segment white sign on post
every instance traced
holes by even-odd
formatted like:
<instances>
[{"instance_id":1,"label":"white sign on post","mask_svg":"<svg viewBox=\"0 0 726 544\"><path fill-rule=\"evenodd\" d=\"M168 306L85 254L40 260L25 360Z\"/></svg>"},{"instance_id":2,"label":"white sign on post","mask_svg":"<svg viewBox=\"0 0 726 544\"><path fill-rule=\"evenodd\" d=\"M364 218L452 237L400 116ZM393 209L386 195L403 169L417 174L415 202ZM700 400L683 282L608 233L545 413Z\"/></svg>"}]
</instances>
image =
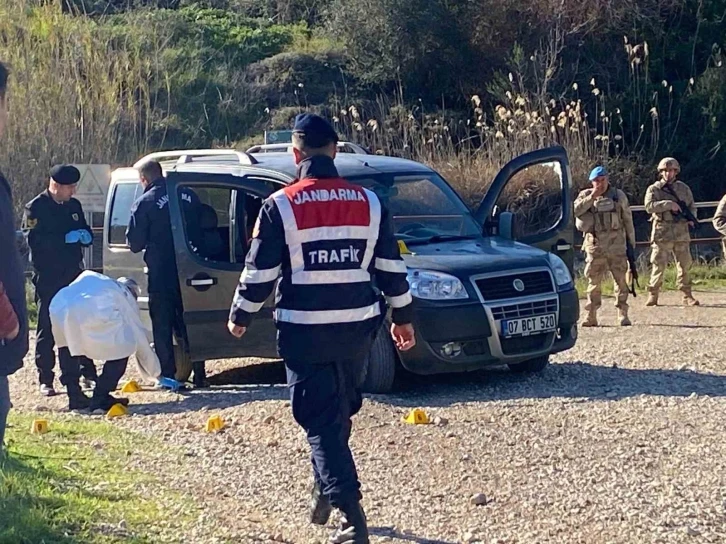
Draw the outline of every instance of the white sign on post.
<instances>
[{"instance_id":1,"label":"white sign on post","mask_svg":"<svg viewBox=\"0 0 726 544\"><path fill-rule=\"evenodd\" d=\"M110 184L111 176L111 169L110 165L98 164L86 164L82 165L76 164L74 165L80 172L81 176L77 186L75 197L81 202L84 212L89 213L93 212L100 213L105 213L106 198Z\"/></svg>"}]
</instances>

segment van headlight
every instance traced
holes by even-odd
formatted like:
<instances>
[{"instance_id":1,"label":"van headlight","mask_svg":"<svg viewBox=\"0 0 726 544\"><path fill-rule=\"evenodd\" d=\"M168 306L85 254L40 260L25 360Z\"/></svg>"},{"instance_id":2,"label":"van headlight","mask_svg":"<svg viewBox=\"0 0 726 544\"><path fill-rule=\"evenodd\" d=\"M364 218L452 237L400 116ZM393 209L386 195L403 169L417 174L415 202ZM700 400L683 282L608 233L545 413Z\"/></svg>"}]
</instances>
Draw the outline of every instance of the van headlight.
<instances>
[{"instance_id":1,"label":"van headlight","mask_svg":"<svg viewBox=\"0 0 726 544\"><path fill-rule=\"evenodd\" d=\"M552 253L548 253L549 262L554 276L558 291L562 291L569 290L573 285L572 277L566 265L562 259Z\"/></svg>"},{"instance_id":2,"label":"van headlight","mask_svg":"<svg viewBox=\"0 0 726 544\"><path fill-rule=\"evenodd\" d=\"M412 296L422 299L433 300L446 300L467 299L469 296L462 282L456 277L436 271L409 269L407 274L407 278Z\"/></svg>"}]
</instances>

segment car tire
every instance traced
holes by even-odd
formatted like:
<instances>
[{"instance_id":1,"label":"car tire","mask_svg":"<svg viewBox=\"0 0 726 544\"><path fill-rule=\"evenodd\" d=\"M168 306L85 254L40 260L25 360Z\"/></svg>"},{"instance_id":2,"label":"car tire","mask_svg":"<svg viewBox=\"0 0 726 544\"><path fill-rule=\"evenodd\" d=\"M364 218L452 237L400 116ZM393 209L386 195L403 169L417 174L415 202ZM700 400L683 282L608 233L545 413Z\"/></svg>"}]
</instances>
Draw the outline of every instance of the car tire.
<instances>
[{"instance_id":1,"label":"car tire","mask_svg":"<svg viewBox=\"0 0 726 544\"><path fill-rule=\"evenodd\" d=\"M177 344L174 344L174 353L176 369L175 379L180 382L184 382L188 381L192 373L193 368L191 359L188 352L181 346Z\"/></svg>"},{"instance_id":2,"label":"car tire","mask_svg":"<svg viewBox=\"0 0 726 544\"><path fill-rule=\"evenodd\" d=\"M519 363L513 364L508 364L508 366L513 372L524 373L535 373L543 371L549 365L549 354Z\"/></svg>"},{"instance_id":3,"label":"car tire","mask_svg":"<svg viewBox=\"0 0 726 544\"><path fill-rule=\"evenodd\" d=\"M387 393L392 391L394 383L397 364L397 354L391 338L388 333L388 325L382 325L377 334L371 349L370 354L364 366L361 390L366 393Z\"/></svg>"}]
</instances>

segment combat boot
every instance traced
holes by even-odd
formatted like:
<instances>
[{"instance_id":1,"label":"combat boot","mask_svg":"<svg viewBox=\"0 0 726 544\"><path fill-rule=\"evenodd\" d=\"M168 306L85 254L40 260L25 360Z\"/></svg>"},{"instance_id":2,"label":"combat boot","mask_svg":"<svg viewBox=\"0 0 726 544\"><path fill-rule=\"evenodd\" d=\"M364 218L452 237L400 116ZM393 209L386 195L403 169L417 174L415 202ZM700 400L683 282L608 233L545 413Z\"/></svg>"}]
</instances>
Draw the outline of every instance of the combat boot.
<instances>
[{"instance_id":1,"label":"combat boot","mask_svg":"<svg viewBox=\"0 0 726 544\"><path fill-rule=\"evenodd\" d=\"M648 298L646 302L646 306L650 306L650 307L659 305L658 304L658 293L656 292L650 292L648 296Z\"/></svg>"},{"instance_id":2,"label":"combat boot","mask_svg":"<svg viewBox=\"0 0 726 544\"><path fill-rule=\"evenodd\" d=\"M330 503L328 498L323 494L319 484L315 481L311 495L310 508L310 523L323 526L326 525L332 512L332 506Z\"/></svg>"},{"instance_id":3,"label":"combat boot","mask_svg":"<svg viewBox=\"0 0 726 544\"><path fill-rule=\"evenodd\" d=\"M620 326L631 326L632 324L628 316L628 309L626 308L619 308L618 311L618 321Z\"/></svg>"},{"instance_id":4,"label":"combat boot","mask_svg":"<svg viewBox=\"0 0 726 544\"><path fill-rule=\"evenodd\" d=\"M358 501L340 508L343 515L338 529L330 539L330 544L370 544L369 535L366 518L363 509Z\"/></svg>"},{"instance_id":5,"label":"combat boot","mask_svg":"<svg viewBox=\"0 0 726 544\"><path fill-rule=\"evenodd\" d=\"M700 306L700 302L693 297L692 293L691 288L685 288L682 290L683 294L683 306Z\"/></svg>"},{"instance_id":6,"label":"combat boot","mask_svg":"<svg viewBox=\"0 0 726 544\"><path fill-rule=\"evenodd\" d=\"M582 327L597 327L598 325L596 310L589 310L586 319L582 323Z\"/></svg>"}]
</instances>

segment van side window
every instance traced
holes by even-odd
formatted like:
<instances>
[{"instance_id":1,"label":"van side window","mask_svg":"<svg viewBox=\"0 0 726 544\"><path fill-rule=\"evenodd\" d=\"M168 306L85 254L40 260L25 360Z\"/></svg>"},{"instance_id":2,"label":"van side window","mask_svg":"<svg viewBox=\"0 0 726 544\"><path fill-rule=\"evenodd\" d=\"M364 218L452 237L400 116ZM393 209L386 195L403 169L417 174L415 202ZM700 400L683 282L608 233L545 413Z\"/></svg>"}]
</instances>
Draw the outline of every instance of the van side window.
<instances>
[{"instance_id":1,"label":"van side window","mask_svg":"<svg viewBox=\"0 0 726 544\"><path fill-rule=\"evenodd\" d=\"M135 201L141 193L141 185L137 182L132 183L121 183L115 186L113 196L110 213L108 240L109 245L122 246L127 246L126 235L126 231L130 221L131 209Z\"/></svg>"},{"instance_id":2,"label":"van side window","mask_svg":"<svg viewBox=\"0 0 726 544\"><path fill-rule=\"evenodd\" d=\"M233 188L208 186L201 187L185 186L180 186L179 191L187 242L190 250L204 260L222 263L235 263L230 250L230 228L234 202L234 196L237 192Z\"/></svg>"},{"instance_id":3,"label":"van side window","mask_svg":"<svg viewBox=\"0 0 726 544\"><path fill-rule=\"evenodd\" d=\"M521 239L525 237L547 232L557 226L564 212L562 204L562 177L559 163L549 163L545 164L535 164L517 172L507 183L498 198L496 203L500 210L510 212L515 215L515 239Z\"/></svg>"}]
</instances>

